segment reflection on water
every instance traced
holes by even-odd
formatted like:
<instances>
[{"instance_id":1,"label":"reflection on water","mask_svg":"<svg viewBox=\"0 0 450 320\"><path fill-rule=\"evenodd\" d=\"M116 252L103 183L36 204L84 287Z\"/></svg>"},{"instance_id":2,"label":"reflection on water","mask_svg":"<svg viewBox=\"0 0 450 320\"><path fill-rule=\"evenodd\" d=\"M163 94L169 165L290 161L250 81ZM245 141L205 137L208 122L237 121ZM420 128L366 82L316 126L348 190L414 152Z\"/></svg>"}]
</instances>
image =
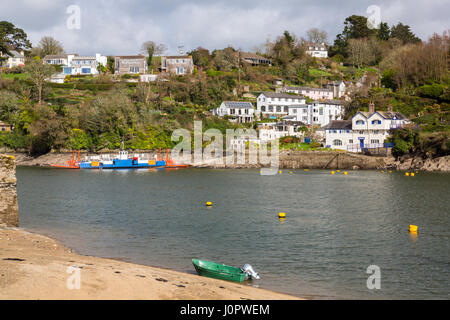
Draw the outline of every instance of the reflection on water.
<instances>
[{"instance_id":1,"label":"reflection on water","mask_svg":"<svg viewBox=\"0 0 450 320\"><path fill-rule=\"evenodd\" d=\"M251 284L308 298L361 298L372 299L395 298L449 298L450 272L448 194L450 179L449 174L432 174L420 173L413 177L406 177L401 173L382 173L374 171L351 171L346 177L342 172L331 175L329 171L312 170L308 171L298 170L273 176L261 176L258 170L223 170L193 169L169 171L163 170L120 170L116 171L62 170L35 168L17 168L21 226L54 237L82 254L121 258L133 262L192 272L191 258L196 257L238 266L250 263L263 278L259 282ZM368 265L378 265L381 269L381 290L368 290L366 286ZM407 231L410 224L419 225L419 234L414 236ZM284 222L278 218L279 211L287 213ZM211 209L205 206L206 200L213 203Z\"/></svg>"}]
</instances>

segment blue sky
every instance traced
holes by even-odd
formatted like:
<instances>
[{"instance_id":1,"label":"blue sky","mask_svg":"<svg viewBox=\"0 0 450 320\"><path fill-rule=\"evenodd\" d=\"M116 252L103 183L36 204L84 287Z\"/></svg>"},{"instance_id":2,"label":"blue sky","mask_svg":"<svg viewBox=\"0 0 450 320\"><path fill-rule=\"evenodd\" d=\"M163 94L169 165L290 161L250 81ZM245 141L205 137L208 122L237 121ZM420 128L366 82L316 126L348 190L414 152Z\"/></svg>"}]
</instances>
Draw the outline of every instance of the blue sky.
<instances>
[{"instance_id":1,"label":"blue sky","mask_svg":"<svg viewBox=\"0 0 450 320\"><path fill-rule=\"evenodd\" d=\"M186 51L201 46L210 49L223 48L229 45L246 50L251 50L265 42L268 38L273 39L285 30L289 30L299 37L305 36L307 30L314 27L326 30L332 43L336 34L342 31L344 19L352 14L367 15L366 10L371 5L378 5L381 9L381 19L392 25L400 21L411 26L413 31L422 39L426 39L434 32L441 33L450 28L450 0L403 0L377 1L355 0L343 1L329 0L279 0L275 1L263 0L256 1L236 0L163 0L158 1L140 0L80 0L76 1L64 0L1 0L0 5L0 20L7 20L24 29L35 46L42 36L52 36L62 43L66 51L87 54L101 53L107 55L140 53L141 44L147 40L163 43L169 48L168 53L176 53L178 46L183 45ZM70 15L65 12L70 5L78 5L81 12L81 29L68 29L66 22Z\"/></svg>"}]
</instances>

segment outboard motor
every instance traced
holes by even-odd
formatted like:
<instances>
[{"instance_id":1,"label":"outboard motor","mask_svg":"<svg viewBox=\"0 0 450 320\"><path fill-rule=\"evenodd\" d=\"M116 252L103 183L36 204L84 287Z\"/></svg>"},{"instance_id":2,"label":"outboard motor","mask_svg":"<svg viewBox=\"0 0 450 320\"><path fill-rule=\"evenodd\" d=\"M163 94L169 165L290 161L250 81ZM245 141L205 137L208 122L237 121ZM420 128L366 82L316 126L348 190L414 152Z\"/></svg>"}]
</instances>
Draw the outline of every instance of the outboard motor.
<instances>
[{"instance_id":1,"label":"outboard motor","mask_svg":"<svg viewBox=\"0 0 450 320\"><path fill-rule=\"evenodd\" d=\"M249 279L254 279L259 280L260 278L260 276L255 272L250 264L245 264L241 270L245 273Z\"/></svg>"}]
</instances>

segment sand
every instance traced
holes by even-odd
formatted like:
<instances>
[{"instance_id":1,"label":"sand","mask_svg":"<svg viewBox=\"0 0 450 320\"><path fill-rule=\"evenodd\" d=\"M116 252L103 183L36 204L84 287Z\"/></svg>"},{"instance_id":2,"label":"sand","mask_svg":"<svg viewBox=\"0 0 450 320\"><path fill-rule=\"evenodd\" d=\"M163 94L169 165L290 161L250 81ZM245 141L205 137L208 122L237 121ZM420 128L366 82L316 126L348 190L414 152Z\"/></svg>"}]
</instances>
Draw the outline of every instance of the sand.
<instances>
[{"instance_id":1,"label":"sand","mask_svg":"<svg viewBox=\"0 0 450 320\"><path fill-rule=\"evenodd\" d=\"M299 298L241 284L202 277L170 270L140 265L109 259L80 255L65 247L48 237L28 232L20 228L0 228L0 299L63 299L106 299L125 300L130 299L173 300L220 300L224 299L235 300L287 300ZM78 290L76 278L77 272L72 270L79 270L80 280ZM71 266L80 269L70 269Z\"/></svg>"}]
</instances>

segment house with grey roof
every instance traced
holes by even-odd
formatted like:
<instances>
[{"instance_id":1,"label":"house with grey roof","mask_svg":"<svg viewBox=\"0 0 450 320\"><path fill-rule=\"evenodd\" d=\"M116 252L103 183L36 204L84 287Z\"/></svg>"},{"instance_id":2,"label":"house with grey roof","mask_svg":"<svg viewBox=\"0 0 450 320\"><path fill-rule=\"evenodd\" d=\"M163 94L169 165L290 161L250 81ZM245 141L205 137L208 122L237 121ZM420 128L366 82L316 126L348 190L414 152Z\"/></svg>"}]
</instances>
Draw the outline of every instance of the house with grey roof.
<instances>
[{"instance_id":1,"label":"house with grey roof","mask_svg":"<svg viewBox=\"0 0 450 320\"><path fill-rule=\"evenodd\" d=\"M251 102L227 101L223 101L220 106L220 107L213 109L213 115L220 117L228 116L228 117L231 122L242 123L248 123L254 121L254 108Z\"/></svg>"},{"instance_id":2,"label":"house with grey roof","mask_svg":"<svg viewBox=\"0 0 450 320\"><path fill-rule=\"evenodd\" d=\"M289 106L294 105L305 104L307 99L302 95L287 93L267 92L263 92L258 96L257 101L257 105L256 112L257 116L261 119L265 118L269 118L276 119L288 115L289 111Z\"/></svg>"},{"instance_id":3,"label":"house with grey roof","mask_svg":"<svg viewBox=\"0 0 450 320\"><path fill-rule=\"evenodd\" d=\"M270 66L273 64L272 63L271 59L269 59L251 52L241 52L240 54L240 58L245 62L250 64L253 66L266 65Z\"/></svg>"},{"instance_id":4,"label":"house with grey roof","mask_svg":"<svg viewBox=\"0 0 450 320\"><path fill-rule=\"evenodd\" d=\"M120 75L127 74L147 74L148 70L148 67L145 55L130 55L128 56L115 56L115 73Z\"/></svg>"},{"instance_id":5,"label":"house with grey roof","mask_svg":"<svg viewBox=\"0 0 450 320\"><path fill-rule=\"evenodd\" d=\"M161 72L179 75L192 74L194 69L194 65L193 61L192 56L161 56Z\"/></svg>"},{"instance_id":6,"label":"house with grey roof","mask_svg":"<svg viewBox=\"0 0 450 320\"><path fill-rule=\"evenodd\" d=\"M369 150L385 148L385 141L392 131L402 127L411 123L404 115L398 112L394 112L390 106L387 111L375 111L375 106L371 104L368 112L361 111L356 113L351 120L341 121L332 121L327 125L322 128L325 132L326 146L335 149L339 149L354 152L361 152L365 150Z\"/></svg>"},{"instance_id":7,"label":"house with grey roof","mask_svg":"<svg viewBox=\"0 0 450 320\"><path fill-rule=\"evenodd\" d=\"M306 87L302 87L284 86L281 91L284 92L300 94L310 98L311 99L318 100L327 99L329 100L334 98L334 94L332 89L326 88L318 88Z\"/></svg>"},{"instance_id":8,"label":"house with grey roof","mask_svg":"<svg viewBox=\"0 0 450 320\"><path fill-rule=\"evenodd\" d=\"M20 52L14 50L10 50L11 55L5 55L7 56L7 60L6 61L2 63L2 66L7 68L11 68L25 65L25 60L24 51L20 51ZM0 51L0 56L3 57L3 55Z\"/></svg>"}]
</instances>

